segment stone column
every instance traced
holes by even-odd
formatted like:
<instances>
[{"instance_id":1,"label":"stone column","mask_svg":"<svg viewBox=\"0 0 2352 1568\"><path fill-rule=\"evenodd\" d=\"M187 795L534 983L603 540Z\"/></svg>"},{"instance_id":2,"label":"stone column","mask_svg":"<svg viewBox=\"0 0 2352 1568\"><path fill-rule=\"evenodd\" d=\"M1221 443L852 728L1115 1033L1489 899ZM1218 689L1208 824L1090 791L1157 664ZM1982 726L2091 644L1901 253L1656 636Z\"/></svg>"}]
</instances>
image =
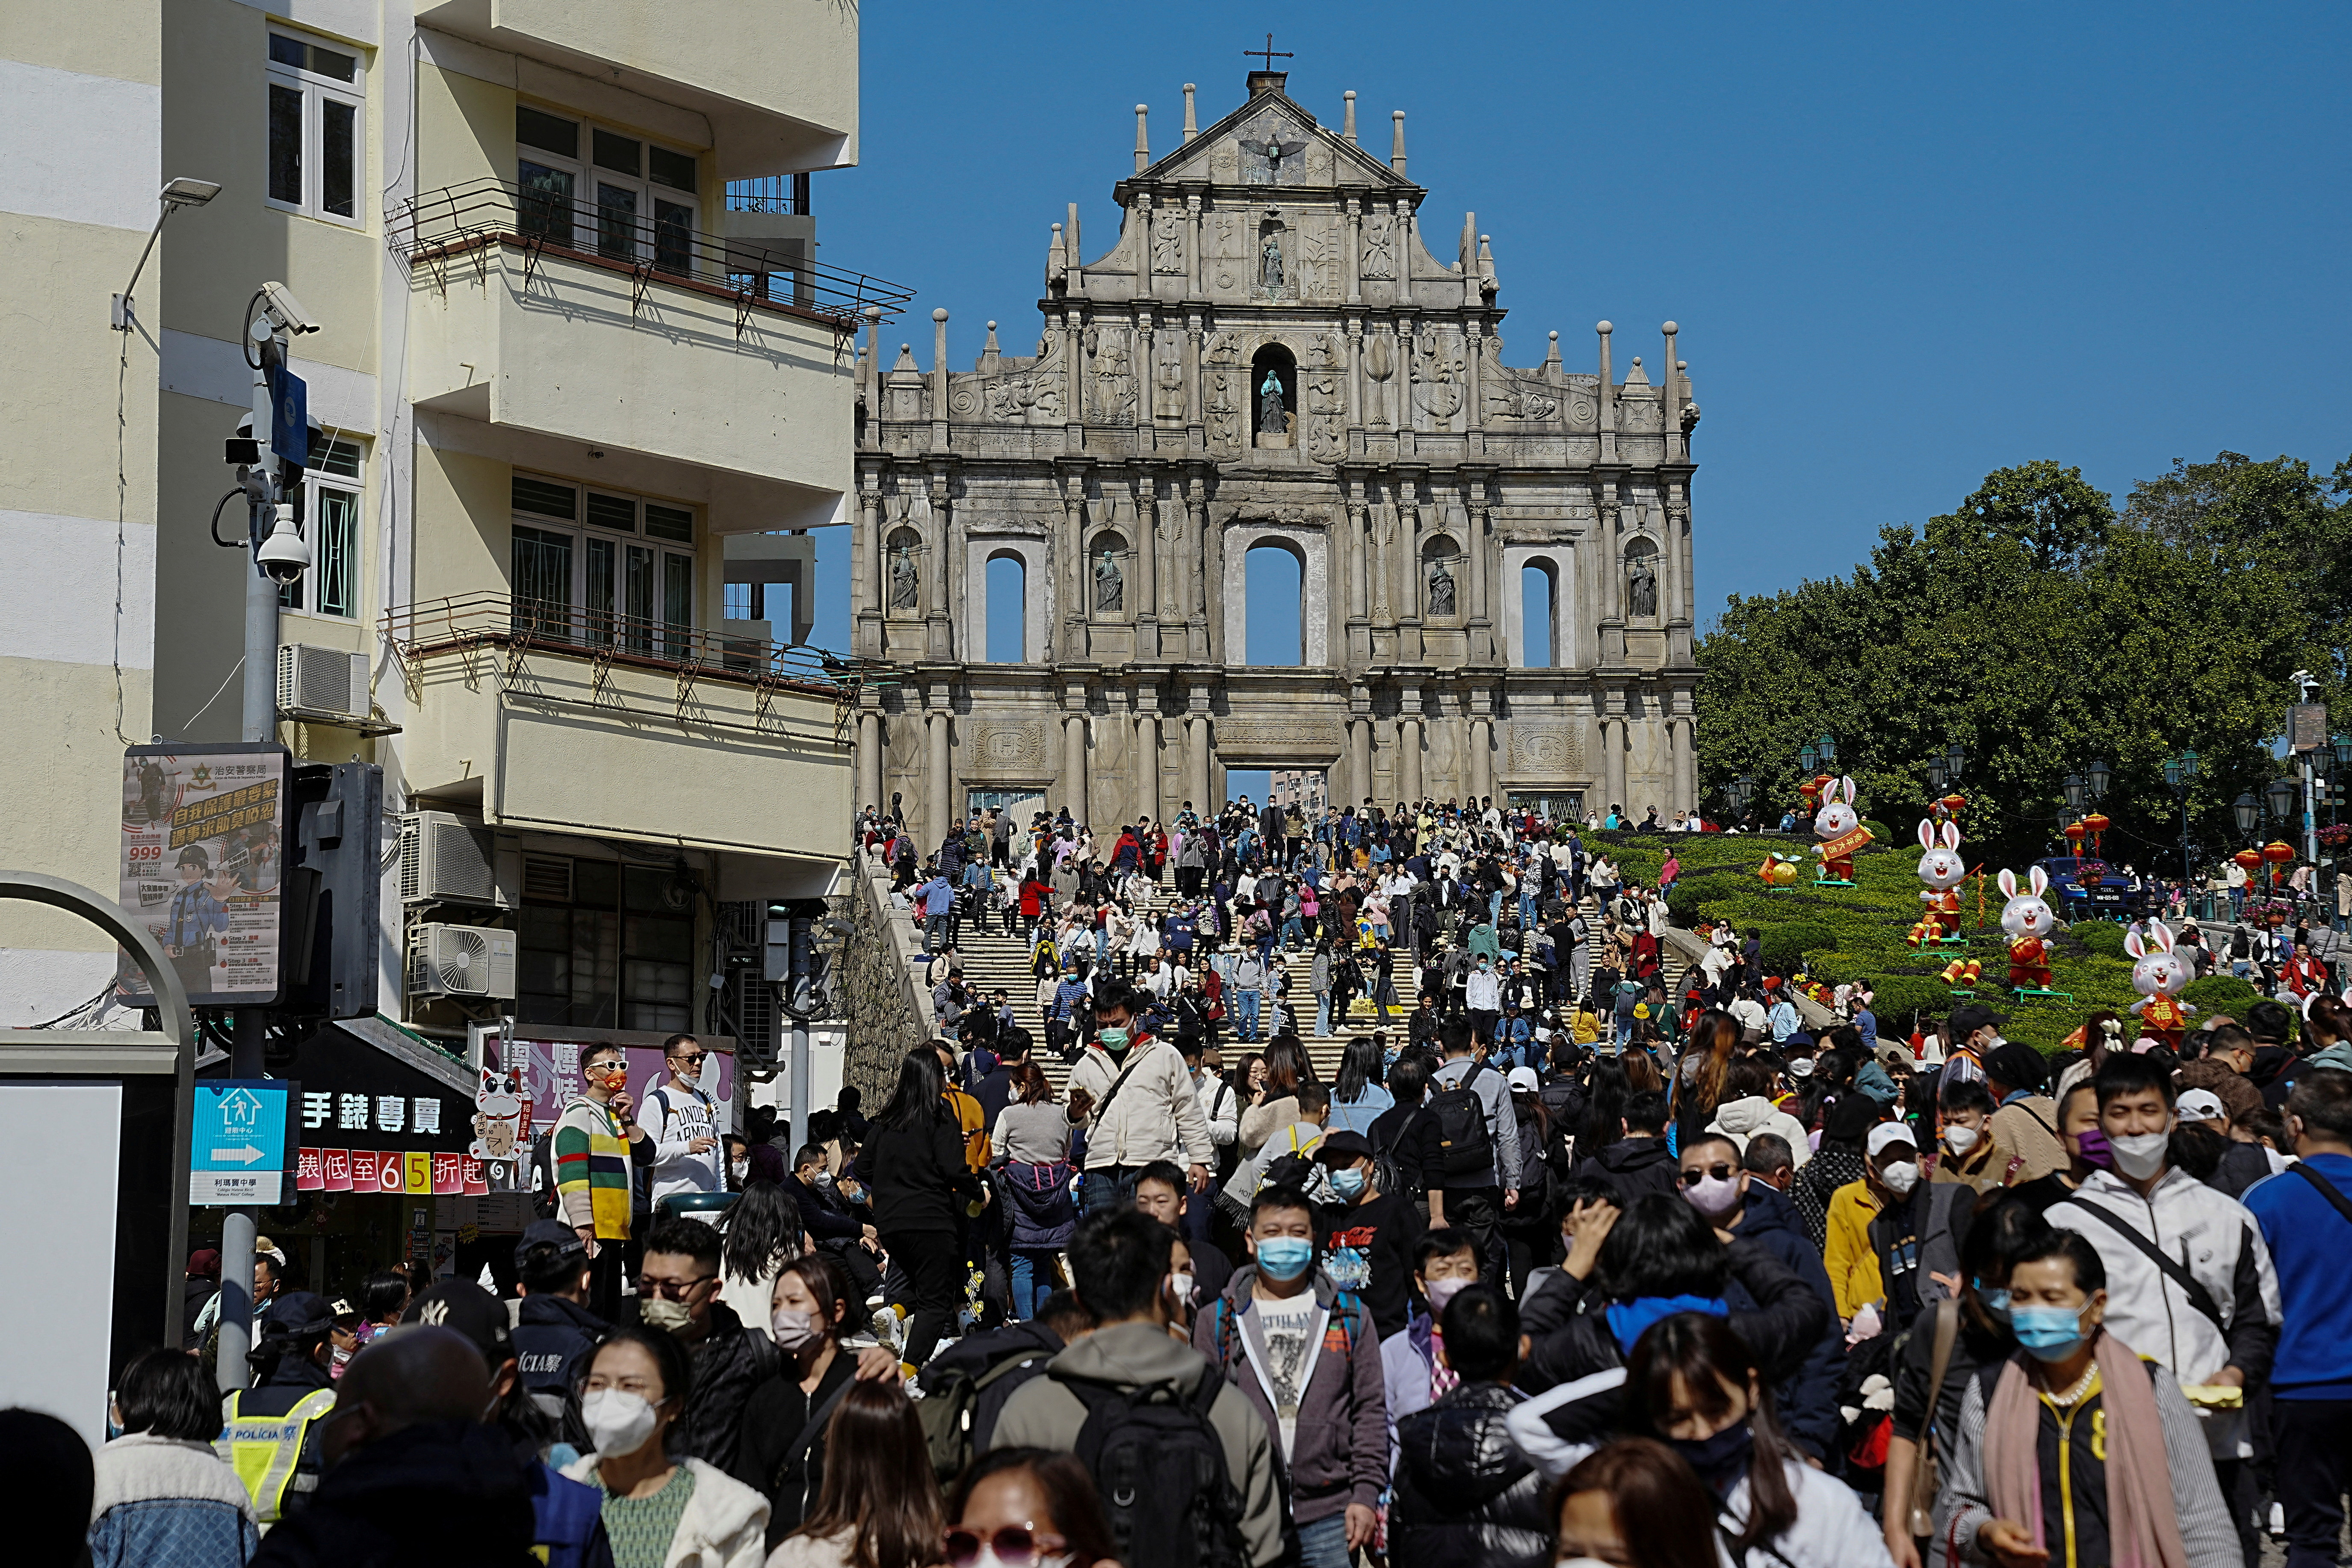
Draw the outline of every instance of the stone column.
<instances>
[{"instance_id":1,"label":"stone column","mask_svg":"<svg viewBox=\"0 0 2352 1568\"><path fill-rule=\"evenodd\" d=\"M932 847L943 837L954 817L951 790L950 713L946 707L948 697L944 688L939 688L930 696L935 706L926 716L928 737L928 763L926 784L928 834Z\"/></svg>"},{"instance_id":2,"label":"stone column","mask_svg":"<svg viewBox=\"0 0 2352 1568\"><path fill-rule=\"evenodd\" d=\"M1158 687L1147 684L1139 688L1136 695L1135 751L1134 771L1137 783L1136 812L1157 819L1163 816L1160 786L1160 775L1159 755L1160 718Z\"/></svg>"},{"instance_id":3,"label":"stone column","mask_svg":"<svg viewBox=\"0 0 2352 1568\"><path fill-rule=\"evenodd\" d=\"M1076 822L1088 822L1087 765L1087 717L1083 710L1084 691L1081 688L1065 700L1074 700L1079 705L1076 710L1066 710L1063 721L1064 763L1060 783L1064 800L1056 805L1067 805Z\"/></svg>"},{"instance_id":4,"label":"stone column","mask_svg":"<svg viewBox=\"0 0 2352 1568\"><path fill-rule=\"evenodd\" d=\"M1410 802L1419 802L1424 795L1423 770L1423 695L1418 687L1408 685L1401 690L1402 709L1400 716L1398 742L1402 760L1401 788L1404 799Z\"/></svg>"},{"instance_id":5,"label":"stone column","mask_svg":"<svg viewBox=\"0 0 2352 1568\"><path fill-rule=\"evenodd\" d=\"M1354 805L1371 793L1373 783L1370 720L1368 695L1359 689L1352 704L1354 710L1349 719L1349 797L1340 805Z\"/></svg>"},{"instance_id":6,"label":"stone column","mask_svg":"<svg viewBox=\"0 0 2352 1568\"><path fill-rule=\"evenodd\" d=\"M870 804L878 806L884 804L882 791L882 723L878 710L869 706L860 712L858 719L857 769L858 810Z\"/></svg>"},{"instance_id":7,"label":"stone column","mask_svg":"<svg viewBox=\"0 0 2352 1568\"><path fill-rule=\"evenodd\" d=\"M929 488L930 525L928 542L933 566L927 619L926 657L935 663L953 660L951 612L954 605L955 578L951 536L952 519L949 506L944 474L933 475Z\"/></svg>"},{"instance_id":8,"label":"stone column","mask_svg":"<svg viewBox=\"0 0 2352 1568\"><path fill-rule=\"evenodd\" d=\"M859 520L855 532L860 545L853 578L853 606L857 626L853 649L862 657L882 657L882 621L887 597L887 562L882 541L881 498L871 473L863 476L859 497Z\"/></svg>"},{"instance_id":9,"label":"stone column","mask_svg":"<svg viewBox=\"0 0 2352 1568\"><path fill-rule=\"evenodd\" d=\"M1184 599L1183 613L1188 627L1186 658L1192 662L1207 662L1213 658L1207 609L1210 595L1206 563L1207 534L1205 485L1198 473L1183 479L1185 533L1181 557L1180 591Z\"/></svg>"},{"instance_id":10,"label":"stone column","mask_svg":"<svg viewBox=\"0 0 2352 1568\"><path fill-rule=\"evenodd\" d=\"M1356 196L1349 196L1345 203L1347 235L1347 302L1351 305L1361 302L1361 252L1362 199Z\"/></svg>"},{"instance_id":11,"label":"stone column","mask_svg":"<svg viewBox=\"0 0 2352 1568\"><path fill-rule=\"evenodd\" d=\"M1602 779L1605 799L1603 806L1627 807L1626 749L1628 742L1628 721L1623 712L1622 692L1609 692L1604 699L1607 705L1602 721Z\"/></svg>"},{"instance_id":12,"label":"stone column","mask_svg":"<svg viewBox=\"0 0 2352 1568\"><path fill-rule=\"evenodd\" d=\"M1156 471L1147 468L1139 472L1135 487L1139 580L1137 595L1138 623L1136 658L1156 659L1160 654L1157 627L1159 610L1157 558L1160 547L1160 481Z\"/></svg>"},{"instance_id":13,"label":"stone column","mask_svg":"<svg viewBox=\"0 0 2352 1568\"><path fill-rule=\"evenodd\" d=\"M1060 542L1058 580L1064 626L1058 658L1066 662L1082 661L1088 653L1085 626L1088 608L1084 544L1085 524L1085 469L1066 469L1059 476L1065 513Z\"/></svg>"},{"instance_id":14,"label":"stone column","mask_svg":"<svg viewBox=\"0 0 2352 1568\"><path fill-rule=\"evenodd\" d=\"M1496 585L1493 581L1497 555L1489 539L1491 521L1485 480L1475 474L1466 480L1465 496L1466 532L1465 550L1469 558L1471 597L1468 628L1469 658L1472 663L1489 664L1497 662L1491 606Z\"/></svg>"},{"instance_id":15,"label":"stone column","mask_svg":"<svg viewBox=\"0 0 2352 1568\"><path fill-rule=\"evenodd\" d=\"M1224 617L1221 612L1224 574L1223 529L1208 520L1204 502L1199 512L1202 539L1203 612L1212 663L1223 663L1233 660L1235 652L1225 647ZM1218 606L1218 613L1210 613L1210 606Z\"/></svg>"},{"instance_id":16,"label":"stone column","mask_svg":"<svg viewBox=\"0 0 2352 1568\"><path fill-rule=\"evenodd\" d=\"M1196 811L1205 817L1214 815L1210 805L1211 763L1211 724L1205 690L1195 689L1186 720L1186 797L1192 802Z\"/></svg>"}]
</instances>

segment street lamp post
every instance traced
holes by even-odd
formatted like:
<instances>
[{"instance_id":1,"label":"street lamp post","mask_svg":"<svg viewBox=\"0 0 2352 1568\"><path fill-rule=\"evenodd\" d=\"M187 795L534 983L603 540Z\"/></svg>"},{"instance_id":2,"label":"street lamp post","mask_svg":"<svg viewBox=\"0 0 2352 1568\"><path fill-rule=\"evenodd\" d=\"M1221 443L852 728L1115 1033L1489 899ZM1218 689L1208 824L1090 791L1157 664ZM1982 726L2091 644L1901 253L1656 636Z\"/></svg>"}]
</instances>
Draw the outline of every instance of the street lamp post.
<instances>
[{"instance_id":1,"label":"street lamp post","mask_svg":"<svg viewBox=\"0 0 2352 1568\"><path fill-rule=\"evenodd\" d=\"M2177 757L2168 758L2163 766L2165 784L2174 795L2180 815L2183 865L2183 893L2186 898L2192 878L2190 864L2190 846L2187 801L2199 772L2200 758L2192 749Z\"/></svg>"}]
</instances>

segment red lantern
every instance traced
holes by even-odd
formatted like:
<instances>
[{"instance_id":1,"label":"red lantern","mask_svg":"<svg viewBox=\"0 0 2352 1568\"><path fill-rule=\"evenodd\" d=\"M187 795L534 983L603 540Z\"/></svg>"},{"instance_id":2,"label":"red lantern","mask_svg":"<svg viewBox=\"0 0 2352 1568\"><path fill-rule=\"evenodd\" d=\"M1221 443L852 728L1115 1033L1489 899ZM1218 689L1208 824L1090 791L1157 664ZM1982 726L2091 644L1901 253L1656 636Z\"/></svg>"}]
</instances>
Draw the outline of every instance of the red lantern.
<instances>
[{"instance_id":1,"label":"red lantern","mask_svg":"<svg viewBox=\"0 0 2352 1568\"><path fill-rule=\"evenodd\" d=\"M1966 797L1957 793L1943 797L1940 803L1948 813L1957 816L1967 805Z\"/></svg>"},{"instance_id":2,"label":"red lantern","mask_svg":"<svg viewBox=\"0 0 2352 1568\"><path fill-rule=\"evenodd\" d=\"M2281 865L2291 862L2296 858L2296 851L2289 845L2282 841L2274 840L2263 847L2261 853L2263 858Z\"/></svg>"},{"instance_id":3,"label":"red lantern","mask_svg":"<svg viewBox=\"0 0 2352 1568\"><path fill-rule=\"evenodd\" d=\"M2065 837L2070 841L2074 858L2081 858L2083 842L2087 831L2084 824L2080 821L2066 825L2063 831Z\"/></svg>"},{"instance_id":4,"label":"red lantern","mask_svg":"<svg viewBox=\"0 0 2352 1568\"><path fill-rule=\"evenodd\" d=\"M2234 863L2241 867L2250 877L2261 870L2264 863L2263 851L2248 848L2237 852L2232 858Z\"/></svg>"}]
</instances>

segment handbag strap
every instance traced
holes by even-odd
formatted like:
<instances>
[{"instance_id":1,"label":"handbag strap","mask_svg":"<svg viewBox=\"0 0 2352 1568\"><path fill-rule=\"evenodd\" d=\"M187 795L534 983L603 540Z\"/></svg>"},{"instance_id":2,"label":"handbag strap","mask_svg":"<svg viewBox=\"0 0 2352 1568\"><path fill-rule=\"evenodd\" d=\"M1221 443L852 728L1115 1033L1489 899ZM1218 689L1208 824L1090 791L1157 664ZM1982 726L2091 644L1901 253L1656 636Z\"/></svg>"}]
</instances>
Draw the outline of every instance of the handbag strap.
<instances>
[{"instance_id":1,"label":"handbag strap","mask_svg":"<svg viewBox=\"0 0 2352 1568\"><path fill-rule=\"evenodd\" d=\"M2180 1261L2173 1258L2115 1213L2076 1193L2071 1204L2111 1227L2150 1260L2166 1278L2180 1289L2189 1306L2210 1321L2218 1331L2226 1337L2229 1326L2219 1306L2206 1287L2193 1277Z\"/></svg>"},{"instance_id":2,"label":"handbag strap","mask_svg":"<svg viewBox=\"0 0 2352 1568\"><path fill-rule=\"evenodd\" d=\"M1935 1319L1930 1360L1927 1419L1923 1426L1910 1501L1913 1515L1931 1506L1937 1489L1937 1463L1941 1434L1936 1417L1957 1339L1959 1302L1954 1298L1935 1302Z\"/></svg>"},{"instance_id":3,"label":"handbag strap","mask_svg":"<svg viewBox=\"0 0 2352 1568\"><path fill-rule=\"evenodd\" d=\"M2302 1177L2319 1192L2333 1207L2348 1221L2352 1223L2352 1199L2347 1199L2331 1182L2311 1168L2307 1161L2299 1161L2289 1167L2290 1171Z\"/></svg>"}]
</instances>

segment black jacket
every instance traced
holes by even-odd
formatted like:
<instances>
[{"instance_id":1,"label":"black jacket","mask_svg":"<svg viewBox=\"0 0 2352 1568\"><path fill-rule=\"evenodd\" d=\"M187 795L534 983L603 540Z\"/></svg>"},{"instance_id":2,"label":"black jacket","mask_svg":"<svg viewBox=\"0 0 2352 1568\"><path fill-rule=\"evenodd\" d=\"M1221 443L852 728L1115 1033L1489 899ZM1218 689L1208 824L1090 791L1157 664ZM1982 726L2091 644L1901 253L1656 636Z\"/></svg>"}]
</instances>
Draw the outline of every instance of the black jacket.
<instances>
[{"instance_id":1,"label":"black jacket","mask_svg":"<svg viewBox=\"0 0 2352 1568\"><path fill-rule=\"evenodd\" d=\"M794 1176L791 1184L804 1230L814 1238L856 1238L863 1236L863 1222L829 1194L801 1182Z\"/></svg>"},{"instance_id":2,"label":"black jacket","mask_svg":"<svg viewBox=\"0 0 2352 1568\"><path fill-rule=\"evenodd\" d=\"M1817 1458L1828 1463L1839 1424L1836 1394L1844 1356L1843 1335L1834 1315L1834 1297L1820 1251L1811 1245L1790 1200L1760 1181L1751 1180L1737 1237L1763 1248L1811 1287L1830 1315L1798 1370L1774 1386L1775 1409L1784 1430L1799 1446ZM1750 1293L1742 1289L1749 1310L1761 1310Z\"/></svg>"},{"instance_id":3,"label":"black jacket","mask_svg":"<svg viewBox=\"0 0 2352 1568\"><path fill-rule=\"evenodd\" d=\"M1638 1136L1622 1139L1601 1149L1585 1173L1610 1189L1621 1208L1630 1208L1636 1199L1653 1193L1673 1195L1678 1187L1678 1163L1663 1137Z\"/></svg>"},{"instance_id":4,"label":"black jacket","mask_svg":"<svg viewBox=\"0 0 2352 1568\"><path fill-rule=\"evenodd\" d=\"M669 1438L668 1451L673 1458L696 1458L731 1474L737 1458L745 1408L757 1387L779 1375L784 1365L783 1353L765 1333L745 1327L725 1302L713 1300L707 1335L688 1349L692 1371L692 1396Z\"/></svg>"},{"instance_id":5,"label":"black jacket","mask_svg":"<svg viewBox=\"0 0 2352 1568\"><path fill-rule=\"evenodd\" d=\"M1476 1564L1480 1568L1538 1568L1551 1562L1554 1531L1544 1504L1545 1478L1517 1450L1505 1422L1520 1397L1508 1388L1490 1383L1464 1384L1397 1424L1398 1458L1389 1522L1391 1561L1402 1565Z\"/></svg>"},{"instance_id":6,"label":"black jacket","mask_svg":"<svg viewBox=\"0 0 2352 1568\"><path fill-rule=\"evenodd\" d=\"M1807 1282L1759 1243L1736 1236L1729 1247L1729 1323L1754 1351L1769 1383L1780 1385L1801 1370L1835 1315ZM1612 1298L1594 1281L1579 1281L1563 1273L1549 1277L1531 1296L1522 1314L1522 1329L1532 1343L1516 1378L1519 1388L1531 1394L1624 1363L1625 1357L1604 1316ZM1739 1301L1742 1290L1753 1310Z\"/></svg>"},{"instance_id":7,"label":"black jacket","mask_svg":"<svg viewBox=\"0 0 2352 1568\"><path fill-rule=\"evenodd\" d=\"M562 1393L572 1388L574 1368L608 1330L608 1325L585 1307L559 1296L534 1295L522 1298L512 1338L520 1382L530 1390Z\"/></svg>"},{"instance_id":8,"label":"black jacket","mask_svg":"<svg viewBox=\"0 0 2352 1568\"><path fill-rule=\"evenodd\" d=\"M1047 1363L1066 1347L1059 1336L1044 1322L1025 1321L971 1333L935 1354L919 1373L918 1383L926 1394L940 1392L948 1375L958 1372L976 1381L1007 1361L1027 1363L978 1393L971 1414L970 1434L974 1455L989 1449L994 1428L1006 1404L1021 1386L1045 1371Z\"/></svg>"},{"instance_id":9,"label":"black jacket","mask_svg":"<svg viewBox=\"0 0 2352 1568\"><path fill-rule=\"evenodd\" d=\"M425 1563L439 1568L532 1568L535 1525L529 1478L499 1430L481 1425L438 1421L408 1427L357 1450L325 1474L308 1508L278 1522L265 1538L249 1568L404 1568Z\"/></svg>"},{"instance_id":10,"label":"black jacket","mask_svg":"<svg viewBox=\"0 0 2352 1568\"><path fill-rule=\"evenodd\" d=\"M768 1498L772 1507L766 1540L771 1550L800 1525L814 1502L823 1483L825 1430L821 1425L804 1447L797 1440L818 1408L856 1374L856 1352L838 1346L814 1394L804 1394L790 1366L752 1391L744 1409L733 1475Z\"/></svg>"},{"instance_id":11,"label":"black jacket","mask_svg":"<svg viewBox=\"0 0 2352 1568\"><path fill-rule=\"evenodd\" d=\"M886 1237L919 1232L957 1232L964 1201L978 1201L982 1193L965 1161L964 1143L951 1113L942 1104L940 1116L926 1126L908 1130L875 1125L856 1161L856 1174L871 1194L877 1229Z\"/></svg>"}]
</instances>

